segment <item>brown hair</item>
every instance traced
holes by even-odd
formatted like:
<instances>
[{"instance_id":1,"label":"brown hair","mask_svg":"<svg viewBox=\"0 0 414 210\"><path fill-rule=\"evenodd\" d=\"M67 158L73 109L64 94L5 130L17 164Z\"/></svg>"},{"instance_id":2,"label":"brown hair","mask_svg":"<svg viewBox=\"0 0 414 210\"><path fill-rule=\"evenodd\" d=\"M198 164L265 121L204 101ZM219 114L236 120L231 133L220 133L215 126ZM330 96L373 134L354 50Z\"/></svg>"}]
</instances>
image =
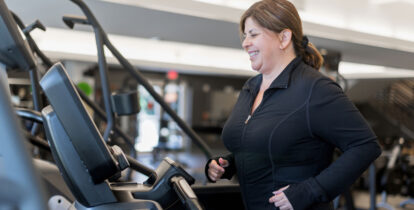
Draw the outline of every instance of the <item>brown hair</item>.
<instances>
[{"instance_id":1,"label":"brown hair","mask_svg":"<svg viewBox=\"0 0 414 210\"><path fill-rule=\"evenodd\" d=\"M302 23L298 13L294 5L290 2L286 0L262 0L252 5L249 9L245 11L241 18L239 30L241 35L244 34L245 22L247 18L251 17L261 26L277 33L281 32L285 29L290 29L292 32L292 40L295 52L297 56L302 56L303 61L307 64L318 70L321 66L323 62L323 59L320 53L312 43L308 42L307 37L303 37Z\"/></svg>"}]
</instances>

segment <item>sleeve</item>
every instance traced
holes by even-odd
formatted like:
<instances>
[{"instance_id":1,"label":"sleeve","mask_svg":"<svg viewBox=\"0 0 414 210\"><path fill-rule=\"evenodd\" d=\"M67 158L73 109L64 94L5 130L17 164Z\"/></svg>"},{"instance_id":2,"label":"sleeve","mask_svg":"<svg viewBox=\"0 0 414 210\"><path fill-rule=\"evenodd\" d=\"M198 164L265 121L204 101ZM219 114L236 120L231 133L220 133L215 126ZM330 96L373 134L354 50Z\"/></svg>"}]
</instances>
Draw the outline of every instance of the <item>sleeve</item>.
<instances>
[{"instance_id":1,"label":"sleeve","mask_svg":"<svg viewBox=\"0 0 414 210\"><path fill-rule=\"evenodd\" d=\"M216 160L218 163L219 158L222 158L228 161L229 162L229 166L225 168L225 172L222 176L222 178L225 178L230 180L234 175L236 173L236 169L234 161L234 155L232 154L227 154L229 155L215 157L211 159L208 160L205 166L205 176L206 176L208 181L213 183L216 181L211 180L208 175L208 166L212 160Z\"/></svg>"},{"instance_id":2,"label":"sleeve","mask_svg":"<svg viewBox=\"0 0 414 210\"><path fill-rule=\"evenodd\" d=\"M377 138L358 110L346 96L338 85L334 82L327 78L315 81L308 103L308 122L311 133L314 137L326 141L340 149L343 153L338 159L316 176L308 179L298 184L294 184L284 191L295 210L305 209L313 204L317 203L328 202L341 193L353 183L368 167L380 154L381 150L377 142Z\"/></svg>"}]
</instances>

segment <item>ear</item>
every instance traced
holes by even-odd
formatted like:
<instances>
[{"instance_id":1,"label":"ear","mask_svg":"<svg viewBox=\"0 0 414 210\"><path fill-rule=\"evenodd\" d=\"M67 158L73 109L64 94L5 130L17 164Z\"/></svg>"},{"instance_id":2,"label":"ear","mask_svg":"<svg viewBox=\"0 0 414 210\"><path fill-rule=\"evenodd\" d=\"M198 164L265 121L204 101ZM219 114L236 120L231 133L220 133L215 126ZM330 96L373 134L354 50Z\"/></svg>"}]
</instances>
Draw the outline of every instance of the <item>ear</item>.
<instances>
[{"instance_id":1,"label":"ear","mask_svg":"<svg viewBox=\"0 0 414 210\"><path fill-rule=\"evenodd\" d=\"M285 49L291 42L292 38L292 31L288 29L285 29L279 33L279 37L281 45L280 46L281 49Z\"/></svg>"}]
</instances>

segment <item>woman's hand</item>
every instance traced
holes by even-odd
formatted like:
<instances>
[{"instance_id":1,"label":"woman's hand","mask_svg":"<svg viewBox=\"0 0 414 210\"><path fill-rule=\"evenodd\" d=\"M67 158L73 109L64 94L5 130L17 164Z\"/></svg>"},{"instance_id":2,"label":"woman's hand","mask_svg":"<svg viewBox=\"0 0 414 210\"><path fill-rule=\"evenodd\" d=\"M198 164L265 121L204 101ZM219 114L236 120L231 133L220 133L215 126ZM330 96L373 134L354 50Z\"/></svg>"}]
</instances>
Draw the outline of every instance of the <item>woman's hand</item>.
<instances>
[{"instance_id":1,"label":"woman's hand","mask_svg":"<svg viewBox=\"0 0 414 210\"><path fill-rule=\"evenodd\" d=\"M224 173L225 171L225 167L227 167L229 166L229 162L226 160L222 158L219 158L219 162L218 164L216 160L212 160L209 164L208 167L208 175L211 180L215 181L219 180Z\"/></svg>"},{"instance_id":2,"label":"woman's hand","mask_svg":"<svg viewBox=\"0 0 414 210\"><path fill-rule=\"evenodd\" d=\"M286 196L283 192L285 190L290 186L288 185L278 190L273 192L274 196L273 196L269 199L269 203L274 203L274 204L277 208L278 206L280 210L293 210L293 208L291 204Z\"/></svg>"}]
</instances>

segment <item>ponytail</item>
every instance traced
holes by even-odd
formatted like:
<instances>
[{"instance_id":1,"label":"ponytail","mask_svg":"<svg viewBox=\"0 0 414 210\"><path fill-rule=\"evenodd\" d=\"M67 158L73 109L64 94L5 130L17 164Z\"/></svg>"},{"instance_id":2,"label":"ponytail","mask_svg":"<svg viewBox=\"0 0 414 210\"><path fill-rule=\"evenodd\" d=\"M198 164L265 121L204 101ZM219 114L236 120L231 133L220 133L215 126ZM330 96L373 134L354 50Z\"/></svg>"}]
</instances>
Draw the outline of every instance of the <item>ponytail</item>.
<instances>
[{"instance_id":1,"label":"ponytail","mask_svg":"<svg viewBox=\"0 0 414 210\"><path fill-rule=\"evenodd\" d=\"M295 39L296 37L293 38L294 46L295 51L298 56L302 56L302 60L308 65L309 65L314 68L314 69L319 70L323 63L323 58L322 56L316 47L311 43L309 41L307 36L303 36L301 41Z\"/></svg>"},{"instance_id":2,"label":"ponytail","mask_svg":"<svg viewBox=\"0 0 414 210\"><path fill-rule=\"evenodd\" d=\"M311 66L317 70L319 70L322 65L324 61L322 56L318 50L312 43L308 43L308 45L304 48L304 52L302 56L303 61L307 64Z\"/></svg>"}]
</instances>

